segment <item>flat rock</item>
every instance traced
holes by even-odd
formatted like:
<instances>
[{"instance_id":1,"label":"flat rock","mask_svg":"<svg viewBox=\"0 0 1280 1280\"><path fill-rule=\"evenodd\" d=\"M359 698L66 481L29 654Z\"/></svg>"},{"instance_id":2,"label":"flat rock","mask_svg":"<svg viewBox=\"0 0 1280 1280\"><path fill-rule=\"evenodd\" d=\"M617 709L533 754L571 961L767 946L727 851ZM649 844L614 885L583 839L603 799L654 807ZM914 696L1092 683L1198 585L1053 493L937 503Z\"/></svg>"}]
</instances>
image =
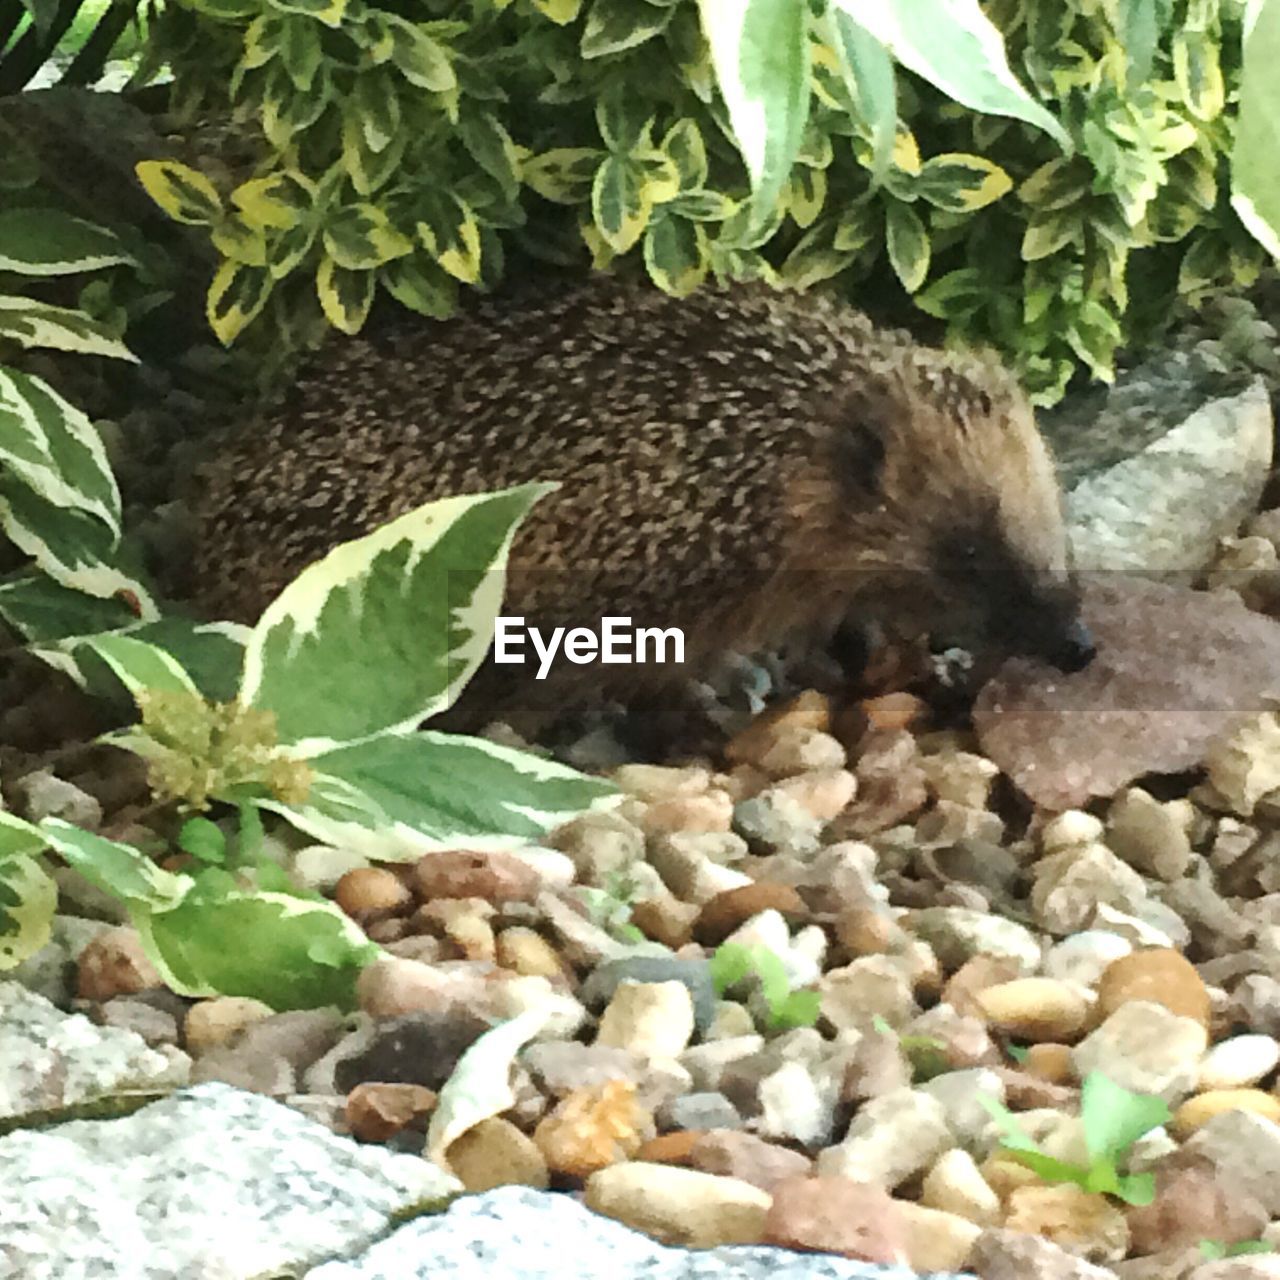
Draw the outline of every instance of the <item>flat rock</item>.
<instances>
[{"instance_id":1,"label":"flat rock","mask_svg":"<svg viewBox=\"0 0 1280 1280\"><path fill-rule=\"evenodd\" d=\"M350 1256L382 1236L396 1213L439 1204L460 1189L460 1184L424 1159L360 1145L278 1103L215 1083L180 1091L127 1117L108 1121L74 1121L43 1131L22 1130L0 1139L0 1275L9 1280L83 1280L116 1275L134 1280L188 1280L198 1276L230 1280L298 1273L335 1255Z\"/></svg>"},{"instance_id":2,"label":"flat rock","mask_svg":"<svg viewBox=\"0 0 1280 1280\"><path fill-rule=\"evenodd\" d=\"M801 1254L768 1246L728 1246L697 1250L666 1246L588 1210L569 1195L506 1187L454 1201L446 1212L412 1221L353 1261L332 1262L309 1273L308 1280L474 1280L478 1275L517 1276L524 1280L674 1280L915 1280L916 1273L904 1267L881 1267L821 1254ZM935 1273L929 1280L973 1280L956 1274Z\"/></svg>"},{"instance_id":3,"label":"flat rock","mask_svg":"<svg viewBox=\"0 0 1280 1280\"><path fill-rule=\"evenodd\" d=\"M1176 773L1198 766L1213 747L1252 717L1271 708L1271 696L1280 689L1280 625L1227 597L1144 580L1130 573L1085 576L1083 614L1098 643L1098 655L1084 671L1068 676L1026 659L1013 659L981 690L972 714L982 749L1036 805L1058 810L1081 807L1095 797L1111 795L1146 773Z\"/></svg>"}]
</instances>

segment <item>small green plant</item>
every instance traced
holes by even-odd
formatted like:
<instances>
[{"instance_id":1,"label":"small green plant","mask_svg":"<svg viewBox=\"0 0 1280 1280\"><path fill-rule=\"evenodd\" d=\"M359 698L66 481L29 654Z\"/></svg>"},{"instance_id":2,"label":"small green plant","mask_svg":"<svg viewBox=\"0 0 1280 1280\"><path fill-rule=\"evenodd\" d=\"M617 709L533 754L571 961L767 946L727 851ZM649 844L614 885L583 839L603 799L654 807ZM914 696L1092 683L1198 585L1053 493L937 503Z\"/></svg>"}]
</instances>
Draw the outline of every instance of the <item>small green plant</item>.
<instances>
[{"instance_id":1,"label":"small green plant","mask_svg":"<svg viewBox=\"0 0 1280 1280\"><path fill-rule=\"evenodd\" d=\"M1140 1137L1171 1119L1168 1106L1159 1098L1129 1092L1100 1073L1090 1073L1082 1085L1081 1117L1089 1164L1077 1164L1046 1155L1020 1127L1013 1114L991 1095L978 1095L1005 1135L1001 1148L1050 1183L1074 1183L1089 1192L1115 1196L1134 1206L1150 1204L1154 1196L1154 1175L1148 1172L1129 1174L1120 1171L1127 1152Z\"/></svg>"},{"instance_id":2,"label":"small green plant","mask_svg":"<svg viewBox=\"0 0 1280 1280\"><path fill-rule=\"evenodd\" d=\"M750 976L756 977L768 1011L768 1026L771 1031L814 1025L820 1012L820 995L812 991L791 991L789 978L782 960L770 949L762 945L749 945L727 942L717 948L710 961L711 978L720 996Z\"/></svg>"},{"instance_id":3,"label":"small green plant","mask_svg":"<svg viewBox=\"0 0 1280 1280\"><path fill-rule=\"evenodd\" d=\"M947 1055L945 1042L936 1037L922 1034L900 1034L880 1015L875 1015L872 1020L872 1027L878 1034L895 1038L911 1066L913 1082L923 1082L953 1069L953 1064Z\"/></svg>"},{"instance_id":4,"label":"small green plant","mask_svg":"<svg viewBox=\"0 0 1280 1280\"><path fill-rule=\"evenodd\" d=\"M1218 1260L1231 1257L1270 1253L1275 1251L1273 1245L1266 1241L1258 1239L1227 1244L1216 1240L1202 1240L1199 1244L1200 1253L1208 1260Z\"/></svg>"},{"instance_id":5,"label":"small green plant","mask_svg":"<svg viewBox=\"0 0 1280 1280\"><path fill-rule=\"evenodd\" d=\"M638 887L636 880L626 869L609 872L602 887L580 886L576 892L587 908L591 921L618 941L628 943L644 943L646 935L630 921L632 907Z\"/></svg>"}]
</instances>

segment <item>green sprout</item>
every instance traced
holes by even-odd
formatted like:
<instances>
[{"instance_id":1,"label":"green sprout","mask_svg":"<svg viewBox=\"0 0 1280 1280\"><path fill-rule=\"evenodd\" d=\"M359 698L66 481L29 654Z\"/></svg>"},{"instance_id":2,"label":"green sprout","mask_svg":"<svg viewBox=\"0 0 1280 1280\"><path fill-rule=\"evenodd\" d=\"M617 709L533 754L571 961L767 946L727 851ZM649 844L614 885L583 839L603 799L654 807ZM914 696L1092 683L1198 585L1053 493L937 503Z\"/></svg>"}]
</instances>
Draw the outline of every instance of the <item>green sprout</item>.
<instances>
[{"instance_id":1,"label":"green sprout","mask_svg":"<svg viewBox=\"0 0 1280 1280\"><path fill-rule=\"evenodd\" d=\"M782 960L770 949L762 945L749 946L737 943L723 943L714 953L710 962L710 973L717 992L721 996L750 975L756 975L768 1012L768 1026L772 1031L814 1025L820 1010L820 995L815 991L791 992L789 978Z\"/></svg>"}]
</instances>

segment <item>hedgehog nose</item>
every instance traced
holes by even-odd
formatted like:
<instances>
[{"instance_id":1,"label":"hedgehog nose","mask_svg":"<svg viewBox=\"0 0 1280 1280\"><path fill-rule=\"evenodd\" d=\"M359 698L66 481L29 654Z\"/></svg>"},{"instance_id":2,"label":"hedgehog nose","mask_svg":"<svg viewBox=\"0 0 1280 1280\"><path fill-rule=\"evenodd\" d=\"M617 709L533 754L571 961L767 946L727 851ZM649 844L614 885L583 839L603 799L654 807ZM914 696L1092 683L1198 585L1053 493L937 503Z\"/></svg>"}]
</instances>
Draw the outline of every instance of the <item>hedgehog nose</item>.
<instances>
[{"instance_id":1,"label":"hedgehog nose","mask_svg":"<svg viewBox=\"0 0 1280 1280\"><path fill-rule=\"evenodd\" d=\"M1082 670L1089 665L1096 654L1096 645L1089 629L1083 622L1077 619L1069 627L1051 657L1054 666L1064 673L1074 673Z\"/></svg>"}]
</instances>

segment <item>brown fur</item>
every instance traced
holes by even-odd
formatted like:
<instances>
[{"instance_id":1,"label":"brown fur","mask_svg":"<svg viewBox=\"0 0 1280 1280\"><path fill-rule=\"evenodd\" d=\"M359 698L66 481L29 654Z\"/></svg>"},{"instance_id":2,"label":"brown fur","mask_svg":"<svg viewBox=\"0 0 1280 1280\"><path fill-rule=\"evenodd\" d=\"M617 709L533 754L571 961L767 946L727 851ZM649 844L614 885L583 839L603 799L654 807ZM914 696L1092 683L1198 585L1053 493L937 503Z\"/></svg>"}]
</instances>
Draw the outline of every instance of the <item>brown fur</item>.
<instances>
[{"instance_id":1,"label":"brown fur","mask_svg":"<svg viewBox=\"0 0 1280 1280\"><path fill-rule=\"evenodd\" d=\"M832 629L852 612L886 613L912 630L966 619L985 635L996 621L1014 638L1004 648L1045 649L1074 618L1059 495L1050 459L1019 389L994 361L919 347L903 334L878 331L860 314L819 299L752 286L710 289L678 302L648 288L599 276L572 287L541 287L537 296L479 299L451 322L401 321L365 337L332 340L277 414L221 448L194 492L201 526L194 568L197 600L208 615L251 621L292 577L325 551L431 499L541 479L559 480L561 488L539 501L515 538L505 609L540 626L596 626L601 614L629 614L637 625L684 628L690 668L731 646L746 652L800 633ZM462 701L486 712L514 697L559 703L585 671L594 685L671 678L671 668L569 667L562 658L538 688L527 670L486 666ZM951 547L960 548L954 573L946 569Z\"/></svg>"}]
</instances>

